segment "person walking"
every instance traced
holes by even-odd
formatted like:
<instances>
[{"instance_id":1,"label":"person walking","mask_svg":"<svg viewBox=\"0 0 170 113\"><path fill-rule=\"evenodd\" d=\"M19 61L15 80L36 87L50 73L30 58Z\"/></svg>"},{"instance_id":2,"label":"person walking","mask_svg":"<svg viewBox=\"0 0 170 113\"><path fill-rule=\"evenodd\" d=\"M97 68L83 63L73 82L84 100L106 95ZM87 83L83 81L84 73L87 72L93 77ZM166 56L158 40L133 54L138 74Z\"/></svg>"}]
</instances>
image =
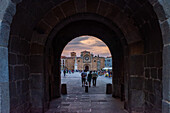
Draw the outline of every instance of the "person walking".
<instances>
[{"instance_id":1,"label":"person walking","mask_svg":"<svg viewBox=\"0 0 170 113\"><path fill-rule=\"evenodd\" d=\"M82 87L85 86L86 79L87 75L86 71L85 71L81 73L82 83Z\"/></svg>"},{"instance_id":2,"label":"person walking","mask_svg":"<svg viewBox=\"0 0 170 113\"><path fill-rule=\"evenodd\" d=\"M63 72L64 74L64 78L66 74L66 70L64 70Z\"/></svg>"},{"instance_id":3,"label":"person walking","mask_svg":"<svg viewBox=\"0 0 170 113\"><path fill-rule=\"evenodd\" d=\"M96 72L95 71L92 73L93 85L94 86L96 86L96 81L98 76Z\"/></svg>"},{"instance_id":4,"label":"person walking","mask_svg":"<svg viewBox=\"0 0 170 113\"><path fill-rule=\"evenodd\" d=\"M91 83L92 75L92 71L90 71L88 75L87 80L89 83L89 87L91 87Z\"/></svg>"}]
</instances>

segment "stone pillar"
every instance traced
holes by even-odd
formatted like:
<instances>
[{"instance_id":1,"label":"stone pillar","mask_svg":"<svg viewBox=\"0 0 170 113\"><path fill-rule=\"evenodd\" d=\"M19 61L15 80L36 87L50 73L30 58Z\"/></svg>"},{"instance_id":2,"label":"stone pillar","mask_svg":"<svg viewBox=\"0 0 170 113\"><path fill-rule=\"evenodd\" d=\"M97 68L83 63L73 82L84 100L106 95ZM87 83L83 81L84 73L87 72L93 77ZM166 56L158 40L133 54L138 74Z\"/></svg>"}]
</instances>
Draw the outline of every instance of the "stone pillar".
<instances>
[{"instance_id":1,"label":"stone pillar","mask_svg":"<svg viewBox=\"0 0 170 113\"><path fill-rule=\"evenodd\" d=\"M0 5L0 113L9 113L10 111L10 104L9 87L9 80L8 57L8 46L10 29L10 25L12 22L12 18L14 15L16 11L16 4L12 2L9 0L1 0Z\"/></svg>"},{"instance_id":2,"label":"stone pillar","mask_svg":"<svg viewBox=\"0 0 170 113\"><path fill-rule=\"evenodd\" d=\"M30 88L30 92L31 96L32 104L31 112L42 113L44 109L44 82L44 59L43 55L39 55L41 54L37 55L31 55L30 60L30 82L31 80Z\"/></svg>"},{"instance_id":3,"label":"stone pillar","mask_svg":"<svg viewBox=\"0 0 170 113\"><path fill-rule=\"evenodd\" d=\"M168 46L164 46L163 53L163 79L162 77L163 81L162 80L163 87L163 93L162 108L162 113L170 113L170 95L169 97L170 93L170 45L166 45Z\"/></svg>"},{"instance_id":4,"label":"stone pillar","mask_svg":"<svg viewBox=\"0 0 170 113\"><path fill-rule=\"evenodd\" d=\"M145 97L144 92L144 76L143 71L144 73L144 68L143 55L132 55L134 56L130 56L129 61L129 76L130 74L129 81L129 92L128 90L129 100L128 98L129 109L131 113L139 112L143 112L144 110L144 95Z\"/></svg>"},{"instance_id":5,"label":"stone pillar","mask_svg":"<svg viewBox=\"0 0 170 113\"><path fill-rule=\"evenodd\" d=\"M1 46L0 44L0 113L9 113L10 108L10 104L9 89L9 78L8 63L8 48L4 46L6 45L3 46L3 43ZM2 38L0 34L0 43L2 42L1 40L3 37ZM1 28L0 30L1 33ZM1 24L0 26L1 27Z\"/></svg>"},{"instance_id":6,"label":"stone pillar","mask_svg":"<svg viewBox=\"0 0 170 113\"><path fill-rule=\"evenodd\" d=\"M111 68L113 68L112 83L113 83L112 86L112 96L115 97L121 98L121 84L123 84L123 60L121 56L114 56L113 58L114 62L113 63L113 67Z\"/></svg>"},{"instance_id":7,"label":"stone pillar","mask_svg":"<svg viewBox=\"0 0 170 113\"><path fill-rule=\"evenodd\" d=\"M163 91L162 108L162 113L170 113L170 95L169 97L170 93L170 18L168 19L167 19L162 22L160 22L160 25L162 33L164 46L163 49L163 75L162 77ZM169 7L170 3L169 0L163 0L165 1L160 0L162 4L160 5L164 6L164 10L166 11L166 14L170 14L170 10Z\"/></svg>"}]
</instances>

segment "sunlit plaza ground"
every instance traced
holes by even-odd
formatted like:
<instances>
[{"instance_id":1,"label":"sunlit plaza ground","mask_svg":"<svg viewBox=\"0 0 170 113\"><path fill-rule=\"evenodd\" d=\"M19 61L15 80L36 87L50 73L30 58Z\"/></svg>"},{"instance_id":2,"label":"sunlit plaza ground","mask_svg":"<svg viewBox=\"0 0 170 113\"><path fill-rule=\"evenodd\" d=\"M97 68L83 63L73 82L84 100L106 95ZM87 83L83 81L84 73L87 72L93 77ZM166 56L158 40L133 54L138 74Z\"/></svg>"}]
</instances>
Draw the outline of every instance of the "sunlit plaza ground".
<instances>
[{"instance_id":1,"label":"sunlit plaza ground","mask_svg":"<svg viewBox=\"0 0 170 113\"><path fill-rule=\"evenodd\" d=\"M50 105L50 109L45 113L126 113L123 108L123 102L122 102L119 100L114 98L113 99L111 94L106 94L106 84L108 83L112 83L112 77L110 77L98 76L97 80L97 84L96 87L92 87L94 86L88 88L88 93L85 92L85 87L82 87L81 78L81 73L77 72L70 74L66 74L65 78L62 72L61 75L61 84L67 84L67 95L63 95L59 98L55 100L52 101Z\"/></svg>"},{"instance_id":2,"label":"sunlit plaza ground","mask_svg":"<svg viewBox=\"0 0 170 113\"><path fill-rule=\"evenodd\" d=\"M67 73L66 74L65 78L62 71L61 78L61 84L64 83L65 83L67 84L67 88L68 94L79 93L85 93L84 88L82 88L81 75L81 73L77 72L71 74ZM96 84L96 87L89 87L89 92L87 93L94 94L104 94L106 91L106 84L108 83L112 83L112 77L108 78L110 77L104 77L104 75L102 76L98 76Z\"/></svg>"}]
</instances>

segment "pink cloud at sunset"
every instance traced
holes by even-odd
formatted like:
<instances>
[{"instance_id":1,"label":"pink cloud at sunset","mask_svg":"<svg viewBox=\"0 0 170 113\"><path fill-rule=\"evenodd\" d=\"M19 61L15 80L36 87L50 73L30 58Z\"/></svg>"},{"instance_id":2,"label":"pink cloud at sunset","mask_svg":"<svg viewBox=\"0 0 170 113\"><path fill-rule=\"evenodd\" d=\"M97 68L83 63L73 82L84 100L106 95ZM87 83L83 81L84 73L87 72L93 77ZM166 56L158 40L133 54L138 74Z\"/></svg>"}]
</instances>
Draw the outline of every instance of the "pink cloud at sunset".
<instances>
[{"instance_id":1,"label":"pink cloud at sunset","mask_svg":"<svg viewBox=\"0 0 170 113\"><path fill-rule=\"evenodd\" d=\"M64 49L62 53L62 56L70 56L70 52L74 52L72 51L76 52L77 56L80 56L80 52L85 51L83 50L89 51L95 55L98 55L104 57L111 56L110 50L109 49L105 43L101 40L95 37L91 36L81 36L79 37L78 37L69 42Z\"/></svg>"}]
</instances>

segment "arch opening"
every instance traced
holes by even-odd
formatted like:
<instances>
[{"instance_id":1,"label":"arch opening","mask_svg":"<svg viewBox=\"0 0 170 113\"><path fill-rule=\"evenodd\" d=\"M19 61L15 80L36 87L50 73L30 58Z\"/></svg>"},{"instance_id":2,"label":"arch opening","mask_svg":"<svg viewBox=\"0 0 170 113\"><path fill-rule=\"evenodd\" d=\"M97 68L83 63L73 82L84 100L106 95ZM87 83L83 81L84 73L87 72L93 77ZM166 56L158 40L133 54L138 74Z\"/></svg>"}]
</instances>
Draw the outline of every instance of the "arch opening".
<instances>
[{"instance_id":1,"label":"arch opening","mask_svg":"<svg viewBox=\"0 0 170 113\"><path fill-rule=\"evenodd\" d=\"M84 36L80 36L72 40L67 44L62 52L61 59L61 68L60 66L61 72L61 84L64 83L68 83L68 90L68 94L77 92L76 89L80 92L77 93L85 93L84 90L84 88L80 87L85 85L86 84L79 82L82 80L76 80L78 79L82 79L80 75L84 72L86 72L86 77L84 77L89 86L93 86L95 84L91 85L94 82L92 78L93 77L88 77L88 75L90 72L91 70L91 74L95 72L94 71L97 73L98 77L97 76L99 82L96 83L98 83L97 87L101 89L89 89L89 94L105 94L106 88L106 84L108 83L112 83L112 79L111 75L112 71L112 57L109 49L105 43L101 40L96 37L85 35ZM107 64L111 65L109 66L111 67L106 67L105 63L106 57L108 57L110 58ZM70 82L66 81L66 79L70 80L74 79L78 82L74 81L72 83L71 85ZM105 79L104 80L107 71L107 73L109 72L109 75L107 74L107 78ZM70 86L74 87L75 89L76 90L71 90L71 87L69 87ZM64 76L64 72L67 71L66 76ZM106 68L110 68L110 70L106 70ZM75 83L80 83L78 84L73 84ZM64 62L64 66L63 64ZM102 79L103 77L103 81Z\"/></svg>"},{"instance_id":2,"label":"arch opening","mask_svg":"<svg viewBox=\"0 0 170 113\"><path fill-rule=\"evenodd\" d=\"M124 67L131 67L124 72L125 78L127 82L126 86L131 88L125 88L125 92L129 93L129 97L125 95L126 100L125 105L129 111L138 111L152 112L156 111L160 112L163 108L163 112L167 112L166 106L169 106L169 101L168 94L166 91L170 89L166 87L166 83L169 83L169 76L168 54L164 54L163 61L164 59L164 65L162 65L162 34L164 41L164 53L168 53L169 49L169 43L167 30L169 27L165 31L163 26L169 26L169 20L164 13L162 9L160 14L159 11L153 9L158 7L167 9L166 11L167 13L168 9L158 2L150 3L146 1L138 10L132 6L139 6L143 3L135 2L136 5L130 5L132 3L128 1L125 5L129 6L123 8L132 9L124 11L130 18L133 18L132 21L122 22L123 20L119 17L124 17L115 6L121 9L122 5L119 4L120 2L113 3L114 5L107 9L116 9L118 16L114 16L111 14L116 14L111 10L109 14L104 13L104 17L108 18L118 25L121 30L122 30L125 37L129 39L127 42L132 42L126 47L129 48L125 51L130 55L125 56L126 62L130 62ZM14 104L16 98L21 99L21 97L29 97L27 101L21 101L27 106L26 111L32 108L33 112L36 108L44 109L44 103L46 104L47 100L42 97L46 96L47 88L42 88L44 81L47 82L49 77L45 77L46 73L51 73L52 67L48 67L49 72L43 71L44 68L43 63L44 59L43 47L46 46L42 37L47 37L52 27L48 27L55 25L52 21L49 21L53 23L47 23L43 21L49 18L47 18L42 21L37 26L37 23L50 8L39 8L44 10L43 12L39 10L41 15L35 15L34 13L35 17L29 16L27 17L28 11L24 9L24 10L20 10L21 6L23 9L24 1L19 5L17 7L18 10L13 20L6 20L7 18L2 19L1 23L1 28L8 32L1 32L2 39L1 43L2 47L0 49L2 54L9 55L9 65L7 57L1 56L5 61L7 63L1 63L2 67L3 78L2 84L5 84L4 88L2 88L2 91L6 91L7 88L7 93L14 91L14 93L10 93L10 98L3 95L3 104L10 100L10 111L17 111L16 106L21 111L21 103ZM75 11L73 6L71 7L72 11L69 12L64 6L68 6L73 2L67 1L60 6L64 13L67 17L74 14L77 10L79 10L78 6L76 1ZM83 8L88 10L86 12L95 13L102 15L101 9L102 9L101 5L95 5L98 6L98 10L94 11L96 7L92 8ZM14 15L14 12L10 13L9 9L14 8L16 3L10 2L10 7L5 14ZM132 99L137 97L146 98L140 103L136 104L135 100ZM16 95L15 89L21 89L21 87L26 87L23 91ZM135 29L135 28L139 28L141 38L136 38L138 34ZM129 34L128 28L136 33L135 35ZM9 47L7 47L9 35L9 31L11 31L10 36ZM131 43L136 41L130 41L131 38L140 42L137 43ZM41 84L37 85L34 81L40 80ZM21 20L20 16L25 17L26 22ZM164 73L163 80L166 82L162 82L162 68ZM40 7L45 7L50 5L40 5ZM8 67L10 72L9 76L5 76L8 74ZM105 5L108 6L108 2L100 1L106 3ZM49 82L53 84L59 84L52 81L53 82ZM139 14L146 14L146 16L142 16ZM8 26L12 22L11 28ZM20 74L18 70L23 70ZM140 85L135 85L135 83L140 83ZM158 20L162 22L159 25ZM113 2L109 2L109 6ZM42 94L41 96L37 96L38 94ZM36 101L36 97L40 101ZM138 108L138 107L142 105L142 108ZM89 6L89 1L86 5ZM136 9L134 14L133 12L134 9ZM9 90L8 85L11 85ZM18 76L16 75L25 75L23 76ZM85 12L82 11L84 16ZM7 31L6 28L10 28ZM33 35L35 36L31 36L33 31ZM8 35L2 35L7 33ZM51 51L47 51L51 54ZM30 86L30 80L32 84ZM113 42L110 46L112 47ZM38 7L34 7L36 11L36 8ZM37 36L39 38L34 38ZM61 52L59 48L59 53ZM54 5L58 4L58 2ZM116 83L120 83L119 81ZM6 107L2 107L3 109ZM157 14L156 16L155 11ZM41 49L34 49L39 48Z\"/></svg>"},{"instance_id":3,"label":"arch opening","mask_svg":"<svg viewBox=\"0 0 170 113\"><path fill-rule=\"evenodd\" d=\"M59 76L57 77L56 75L60 75L60 65L59 67L60 61L60 57L59 57L62 52L62 51L66 44L76 37L84 35L92 35L99 38L100 39L104 42L105 42L108 47L109 47L110 51L112 54L113 55L112 58L117 60L111 64L118 68L115 68L113 75L115 74L116 76L112 77L114 78L114 86L112 94L113 98L114 97L122 98L123 101L125 99L124 90L120 90L121 86L123 88L124 86L123 79L123 73L121 73L121 70L123 70L123 63L122 65L123 57L123 53L121 43L118 36L117 38L114 31L113 31L103 24L100 23L92 20L82 20L80 21L76 21L67 25L57 32L54 38L55 39L51 41L53 46L48 48L47 50L49 50L49 48L53 49L54 58L55 64L53 64L56 69L58 69L53 71L54 73L55 78L57 78L58 83L61 83L61 79ZM61 95L59 90L57 92L53 93L52 98L55 98ZM59 89L60 89L60 87L58 86L54 86L56 87L52 90ZM79 26L80 25L82 26ZM105 31L102 31L103 30ZM92 31L94 32L91 32Z\"/></svg>"}]
</instances>

